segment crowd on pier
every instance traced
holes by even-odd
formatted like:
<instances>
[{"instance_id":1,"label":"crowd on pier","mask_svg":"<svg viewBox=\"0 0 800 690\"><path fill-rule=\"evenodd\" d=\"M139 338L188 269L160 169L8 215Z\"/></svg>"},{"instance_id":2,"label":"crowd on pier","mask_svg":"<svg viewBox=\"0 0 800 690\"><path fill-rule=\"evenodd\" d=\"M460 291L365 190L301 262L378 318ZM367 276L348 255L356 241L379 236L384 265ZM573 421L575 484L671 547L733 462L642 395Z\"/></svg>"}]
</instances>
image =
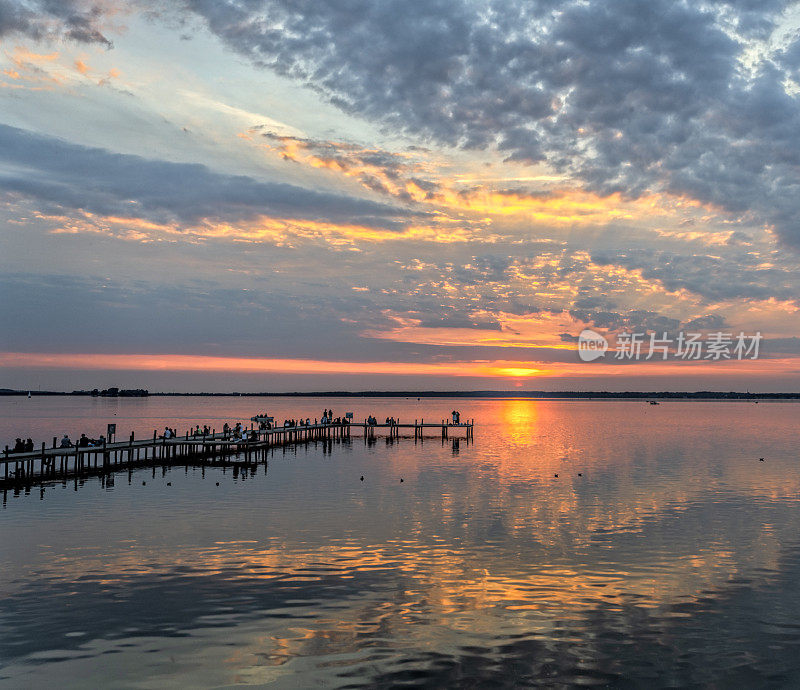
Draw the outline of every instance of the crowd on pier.
<instances>
[{"instance_id":1,"label":"crowd on pier","mask_svg":"<svg viewBox=\"0 0 800 690\"><path fill-rule=\"evenodd\" d=\"M106 438L103 434L96 438L90 438L84 433L81 434L77 442L73 443L66 432L61 439L59 445L60 448L81 447L94 447L103 446L106 442ZM30 446L31 446L29 450L33 451L33 445L29 438Z\"/></svg>"},{"instance_id":2,"label":"crowd on pier","mask_svg":"<svg viewBox=\"0 0 800 690\"><path fill-rule=\"evenodd\" d=\"M241 441L259 441L259 431L272 430L276 425L272 417L263 412L253 417L253 421L258 421L258 430L248 429L239 422L232 426L226 421L222 430L224 440ZM287 418L283 422L282 428L308 427L314 425L345 425L351 423L352 413L341 416L334 417L333 410L325 408L319 421L315 418L313 423L309 417L302 419ZM103 446L107 440L102 434L97 438L90 438L83 432L75 444L65 432L59 444L60 448ZM34 451L34 443L31 438L24 439L17 437L13 449L7 447L7 451L17 453ZM207 425L198 425L187 433L192 437L204 437L211 436L216 432ZM176 429L166 426L158 438L167 440L179 437ZM378 426L378 419L371 413L366 419L367 426ZM461 424L459 411L452 410L452 424L457 425ZM386 417L385 425L393 426L399 423L394 417Z\"/></svg>"},{"instance_id":3,"label":"crowd on pier","mask_svg":"<svg viewBox=\"0 0 800 690\"><path fill-rule=\"evenodd\" d=\"M33 442L31 438L23 441L21 438L17 437L13 448L13 452L32 452L34 448Z\"/></svg>"}]
</instances>

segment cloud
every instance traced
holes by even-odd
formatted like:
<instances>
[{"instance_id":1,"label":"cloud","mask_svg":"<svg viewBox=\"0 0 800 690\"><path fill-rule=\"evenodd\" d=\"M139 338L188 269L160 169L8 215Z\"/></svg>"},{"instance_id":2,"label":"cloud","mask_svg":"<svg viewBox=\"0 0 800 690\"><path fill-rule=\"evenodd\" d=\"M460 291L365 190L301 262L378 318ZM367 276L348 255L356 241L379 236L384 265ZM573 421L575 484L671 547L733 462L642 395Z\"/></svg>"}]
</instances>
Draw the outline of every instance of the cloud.
<instances>
[{"instance_id":1,"label":"cloud","mask_svg":"<svg viewBox=\"0 0 800 690\"><path fill-rule=\"evenodd\" d=\"M412 217L422 217L405 209L346 196L305 189L285 183L262 181L246 176L219 174L200 164L178 163L150 159L72 144L50 137L0 124L0 185L6 195L13 194L36 199L45 213L79 210L94 214L116 218L145 219L159 223L195 224L205 219L216 219L233 222L266 216L332 223L355 224L401 232Z\"/></svg>"},{"instance_id":2,"label":"cloud","mask_svg":"<svg viewBox=\"0 0 800 690\"><path fill-rule=\"evenodd\" d=\"M508 0L399 0L322 3L312 0L268 0L246 3L230 0L185 0L184 6L235 51L280 74L301 81L344 110L424 141L475 150L493 149L518 162L544 163L596 193L635 196L657 193L690 196L736 217L771 226L785 242L800 247L800 185L795 170L800 161L800 108L784 85L796 65L797 43L772 51L767 45L789 3L781 1L710 0L706 3L683 3L670 0L568 0L564 2Z\"/></svg>"},{"instance_id":3,"label":"cloud","mask_svg":"<svg viewBox=\"0 0 800 690\"><path fill-rule=\"evenodd\" d=\"M615 252L596 252L592 254L592 261L599 266L616 266L638 272L644 279L657 282L670 292L688 290L709 301L750 300L767 300L772 298L783 300L796 300L800 286L795 278L796 270L794 262L781 263L779 259L765 266L757 264L752 256L730 257L679 254L649 249Z\"/></svg>"},{"instance_id":4,"label":"cloud","mask_svg":"<svg viewBox=\"0 0 800 690\"><path fill-rule=\"evenodd\" d=\"M266 143L267 148L278 154L283 160L329 170L358 180L360 184L371 191L395 197L405 202L431 200L440 186L437 182L420 178L424 166L424 162L407 153L395 153L372 147L364 147L348 142L329 141L277 134L269 127L261 125L249 129L246 138L258 134Z\"/></svg>"},{"instance_id":5,"label":"cloud","mask_svg":"<svg viewBox=\"0 0 800 690\"><path fill-rule=\"evenodd\" d=\"M104 35L103 21L106 13L101 4L95 1L79 0L0 0L0 37L17 34L38 40L48 40L65 39L88 44L98 44L111 48L113 43Z\"/></svg>"},{"instance_id":6,"label":"cloud","mask_svg":"<svg viewBox=\"0 0 800 690\"><path fill-rule=\"evenodd\" d=\"M408 149L398 152L363 146L347 141L334 141L274 133L271 126L259 125L248 129L240 137L261 142L264 147L288 162L305 165L355 179L366 189L401 201L429 205L448 215L481 221L488 216L525 222L548 226L557 225L596 224L613 221L672 216L678 211L694 210L699 204L680 198L649 195L633 200L618 193L598 194L567 187L559 180L560 184L539 182L538 188L518 185L511 187L505 186L506 180L461 181L461 175L454 173L455 163L440 155ZM724 240L709 233L708 238L718 242Z\"/></svg>"}]
</instances>

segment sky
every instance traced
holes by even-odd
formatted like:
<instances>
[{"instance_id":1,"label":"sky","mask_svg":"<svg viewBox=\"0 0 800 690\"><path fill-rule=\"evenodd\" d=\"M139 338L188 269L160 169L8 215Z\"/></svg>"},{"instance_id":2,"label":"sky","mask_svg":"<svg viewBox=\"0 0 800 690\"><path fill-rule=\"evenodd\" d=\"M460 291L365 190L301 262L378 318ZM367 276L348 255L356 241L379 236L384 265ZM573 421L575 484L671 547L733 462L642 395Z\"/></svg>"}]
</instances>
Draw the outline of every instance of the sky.
<instances>
[{"instance_id":1,"label":"sky","mask_svg":"<svg viewBox=\"0 0 800 690\"><path fill-rule=\"evenodd\" d=\"M0 0L0 389L144 387L154 391L464 390L800 390L800 6L776 0L373 0ZM680 358L681 333L761 336L758 357ZM626 332L670 340L669 357L622 357ZM578 336L587 329L609 340L606 355L588 363L579 357Z\"/></svg>"}]
</instances>

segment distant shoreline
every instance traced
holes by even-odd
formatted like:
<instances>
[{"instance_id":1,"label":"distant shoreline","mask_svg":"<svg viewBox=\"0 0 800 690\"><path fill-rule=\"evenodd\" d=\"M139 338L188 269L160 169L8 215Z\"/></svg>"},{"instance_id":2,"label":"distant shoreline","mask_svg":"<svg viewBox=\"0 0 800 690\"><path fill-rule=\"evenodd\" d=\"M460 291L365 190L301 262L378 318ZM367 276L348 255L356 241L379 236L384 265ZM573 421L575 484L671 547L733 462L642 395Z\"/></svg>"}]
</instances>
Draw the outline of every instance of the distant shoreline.
<instances>
[{"instance_id":1,"label":"distant shoreline","mask_svg":"<svg viewBox=\"0 0 800 690\"><path fill-rule=\"evenodd\" d=\"M328 397L342 397L359 398L363 397L418 398L557 399L664 400L800 400L800 392L776 393L765 393L705 391L684 392L676 391L632 391L622 392L600 391L324 391L302 392L267 392L251 393L229 392L222 393L216 392L189 393L183 392L161 392L147 393L142 396L102 396L92 395L92 391L45 391L0 389L0 396L65 396L88 397Z\"/></svg>"}]
</instances>

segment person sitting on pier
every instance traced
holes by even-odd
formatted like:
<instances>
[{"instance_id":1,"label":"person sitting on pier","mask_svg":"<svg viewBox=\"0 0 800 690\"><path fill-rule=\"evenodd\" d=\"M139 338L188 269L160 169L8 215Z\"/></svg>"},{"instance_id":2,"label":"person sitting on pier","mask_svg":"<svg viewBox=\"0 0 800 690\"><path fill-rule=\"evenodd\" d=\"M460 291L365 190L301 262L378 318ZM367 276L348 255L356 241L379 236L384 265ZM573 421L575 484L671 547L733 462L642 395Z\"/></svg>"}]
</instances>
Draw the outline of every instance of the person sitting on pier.
<instances>
[{"instance_id":1,"label":"person sitting on pier","mask_svg":"<svg viewBox=\"0 0 800 690\"><path fill-rule=\"evenodd\" d=\"M225 422L223 426L223 435L226 439L227 438L230 432L230 427L228 423L229 422Z\"/></svg>"},{"instance_id":2,"label":"person sitting on pier","mask_svg":"<svg viewBox=\"0 0 800 690\"><path fill-rule=\"evenodd\" d=\"M255 442L259 441L259 436L257 431L252 429L249 433L249 440Z\"/></svg>"},{"instance_id":3,"label":"person sitting on pier","mask_svg":"<svg viewBox=\"0 0 800 690\"><path fill-rule=\"evenodd\" d=\"M18 437L15 442L14 449L13 447L13 452L24 452L25 450L24 443L22 439Z\"/></svg>"},{"instance_id":4,"label":"person sitting on pier","mask_svg":"<svg viewBox=\"0 0 800 690\"><path fill-rule=\"evenodd\" d=\"M89 445L89 440L85 433L82 433L80 437L77 445L80 447L88 447Z\"/></svg>"},{"instance_id":5,"label":"person sitting on pier","mask_svg":"<svg viewBox=\"0 0 800 690\"><path fill-rule=\"evenodd\" d=\"M193 432L193 436L197 437L202 435L202 433L198 424Z\"/></svg>"},{"instance_id":6,"label":"person sitting on pier","mask_svg":"<svg viewBox=\"0 0 800 690\"><path fill-rule=\"evenodd\" d=\"M68 448L73 446L73 445L68 435L68 434L65 433L62 438L60 443L60 447L63 448Z\"/></svg>"},{"instance_id":7,"label":"person sitting on pier","mask_svg":"<svg viewBox=\"0 0 800 690\"><path fill-rule=\"evenodd\" d=\"M173 435L171 430L169 427L165 426L163 437L165 439L170 439Z\"/></svg>"},{"instance_id":8,"label":"person sitting on pier","mask_svg":"<svg viewBox=\"0 0 800 690\"><path fill-rule=\"evenodd\" d=\"M25 452L33 452L34 448L34 446L33 442L31 438L29 438L25 441L24 448Z\"/></svg>"}]
</instances>

